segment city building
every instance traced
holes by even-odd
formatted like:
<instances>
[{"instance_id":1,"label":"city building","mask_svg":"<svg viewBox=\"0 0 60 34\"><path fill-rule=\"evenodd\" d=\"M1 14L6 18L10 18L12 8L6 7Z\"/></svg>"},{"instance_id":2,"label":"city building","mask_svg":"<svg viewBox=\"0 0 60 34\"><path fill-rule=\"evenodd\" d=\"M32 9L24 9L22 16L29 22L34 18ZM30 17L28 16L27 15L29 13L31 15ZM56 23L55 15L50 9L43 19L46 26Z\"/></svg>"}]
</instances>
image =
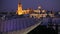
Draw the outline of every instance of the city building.
<instances>
[{"instance_id":1,"label":"city building","mask_svg":"<svg viewBox=\"0 0 60 34\"><path fill-rule=\"evenodd\" d=\"M47 15L47 10L43 9L42 9L41 5L40 7L39 5L37 9L27 8L29 9L24 9L22 8L22 4L20 3L18 3L18 8L16 14L19 15L29 14L30 19L31 18L34 17L35 18L46 17ZM48 14L50 17L54 17L54 13L52 11Z\"/></svg>"}]
</instances>

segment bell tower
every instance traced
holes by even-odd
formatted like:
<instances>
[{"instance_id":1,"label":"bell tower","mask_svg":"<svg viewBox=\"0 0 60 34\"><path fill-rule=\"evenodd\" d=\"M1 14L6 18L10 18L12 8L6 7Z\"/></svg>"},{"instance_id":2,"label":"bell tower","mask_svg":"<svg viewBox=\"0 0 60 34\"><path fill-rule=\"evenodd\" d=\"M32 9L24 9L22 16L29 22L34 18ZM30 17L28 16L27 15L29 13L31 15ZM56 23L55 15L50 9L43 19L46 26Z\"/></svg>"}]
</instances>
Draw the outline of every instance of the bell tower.
<instances>
[{"instance_id":1,"label":"bell tower","mask_svg":"<svg viewBox=\"0 0 60 34\"><path fill-rule=\"evenodd\" d=\"M18 8L16 14L21 15L23 14L22 7L21 0L18 0Z\"/></svg>"}]
</instances>

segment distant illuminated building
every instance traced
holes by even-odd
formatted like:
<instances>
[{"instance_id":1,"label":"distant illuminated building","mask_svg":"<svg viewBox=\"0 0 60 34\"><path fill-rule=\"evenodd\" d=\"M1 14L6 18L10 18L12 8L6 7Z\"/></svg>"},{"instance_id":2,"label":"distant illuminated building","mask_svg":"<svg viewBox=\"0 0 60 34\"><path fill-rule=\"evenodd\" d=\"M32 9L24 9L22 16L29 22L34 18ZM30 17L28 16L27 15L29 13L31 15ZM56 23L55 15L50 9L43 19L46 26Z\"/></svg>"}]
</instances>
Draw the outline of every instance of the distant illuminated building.
<instances>
[{"instance_id":1,"label":"distant illuminated building","mask_svg":"<svg viewBox=\"0 0 60 34\"><path fill-rule=\"evenodd\" d=\"M39 14L41 11L41 6L38 6Z\"/></svg>"},{"instance_id":2,"label":"distant illuminated building","mask_svg":"<svg viewBox=\"0 0 60 34\"><path fill-rule=\"evenodd\" d=\"M60 15L60 12L59 13Z\"/></svg>"},{"instance_id":3,"label":"distant illuminated building","mask_svg":"<svg viewBox=\"0 0 60 34\"><path fill-rule=\"evenodd\" d=\"M52 10L49 14L50 17L54 17L54 12Z\"/></svg>"},{"instance_id":4,"label":"distant illuminated building","mask_svg":"<svg viewBox=\"0 0 60 34\"><path fill-rule=\"evenodd\" d=\"M34 10L31 8L30 8L23 10L22 5L21 3L18 3L18 8L16 14L19 15L25 14L29 14L31 18L33 16L35 18L46 17L47 16L46 11L47 10L42 10L42 7L40 6L38 6L38 9ZM42 13L41 14L41 12L42 12ZM44 13L44 14L43 15L43 13Z\"/></svg>"},{"instance_id":5,"label":"distant illuminated building","mask_svg":"<svg viewBox=\"0 0 60 34\"><path fill-rule=\"evenodd\" d=\"M46 13L46 10L42 10L42 13Z\"/></svg>"},{"instance_id":6,"label":"distant illuminated building","mask_svg":"<svg viewBox=\"0 0 60 34\"><path fill-rule=\"evenodd\" d=\"M30 9L23 10L22 8L22 4L20 3L18 3L18 8L16 14L19 15L25 14L29 14Z\"/></svg>"},{"instance_id":7,"label":"distant illuminated building","mask_svg":"<svg viewBox=\"0 0 60 34\"><path fill-rule=\"evenodd\" d=\"M22 8L22 4L20 3L18 3L18 8L16 14L21 15L23 14Z\"/></svg>"}]
</instances>

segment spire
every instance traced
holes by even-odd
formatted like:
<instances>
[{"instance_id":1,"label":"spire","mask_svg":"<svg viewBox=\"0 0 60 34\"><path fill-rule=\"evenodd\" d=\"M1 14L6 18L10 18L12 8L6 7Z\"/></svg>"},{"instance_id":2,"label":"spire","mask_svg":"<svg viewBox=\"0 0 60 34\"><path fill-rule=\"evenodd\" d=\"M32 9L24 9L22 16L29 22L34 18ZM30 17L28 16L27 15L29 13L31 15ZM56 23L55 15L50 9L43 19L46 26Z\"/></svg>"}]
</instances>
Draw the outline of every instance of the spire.
<instances>
[{"instance_id":1,"label":"spire","mask_svg":"<svg viewBox=\"0 0 60 34\"><path fill-rule=\"evenodd\" d=\"M21 0L18 0L18 8L16 14L21 15L23 14L22 9L22 7Z\"/></svg>"},{"instance_id":2,"label":"spire","mask_svg":"<svg viewBox=\"0 0 60 34\"><path fill-rule=\"evenodd\" d=\"M18 4L21 4L21 0L18 0Z\"/></svg>"}]
</instances>

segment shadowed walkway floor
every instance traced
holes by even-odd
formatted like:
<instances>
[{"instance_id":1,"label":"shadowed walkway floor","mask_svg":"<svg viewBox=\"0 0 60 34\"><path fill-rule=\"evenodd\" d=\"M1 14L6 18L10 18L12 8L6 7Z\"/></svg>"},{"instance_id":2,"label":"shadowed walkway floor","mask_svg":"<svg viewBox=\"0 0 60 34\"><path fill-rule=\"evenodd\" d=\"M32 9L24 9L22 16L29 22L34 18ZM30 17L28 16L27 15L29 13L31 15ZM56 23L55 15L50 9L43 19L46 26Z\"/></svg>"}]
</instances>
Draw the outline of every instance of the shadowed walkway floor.
<instances>
[{"instance_id":1,"label":"shadowed walkway floor","mask_svg":"<svg viewBox=\"0 0 60 34\"><path fill-rule=\"evenodd\" d=\"M57 34L57 32L52 28L47 28L47 27L43 25L40 25L38 26L27 34Z\"/></svg>"}]
</instances>

